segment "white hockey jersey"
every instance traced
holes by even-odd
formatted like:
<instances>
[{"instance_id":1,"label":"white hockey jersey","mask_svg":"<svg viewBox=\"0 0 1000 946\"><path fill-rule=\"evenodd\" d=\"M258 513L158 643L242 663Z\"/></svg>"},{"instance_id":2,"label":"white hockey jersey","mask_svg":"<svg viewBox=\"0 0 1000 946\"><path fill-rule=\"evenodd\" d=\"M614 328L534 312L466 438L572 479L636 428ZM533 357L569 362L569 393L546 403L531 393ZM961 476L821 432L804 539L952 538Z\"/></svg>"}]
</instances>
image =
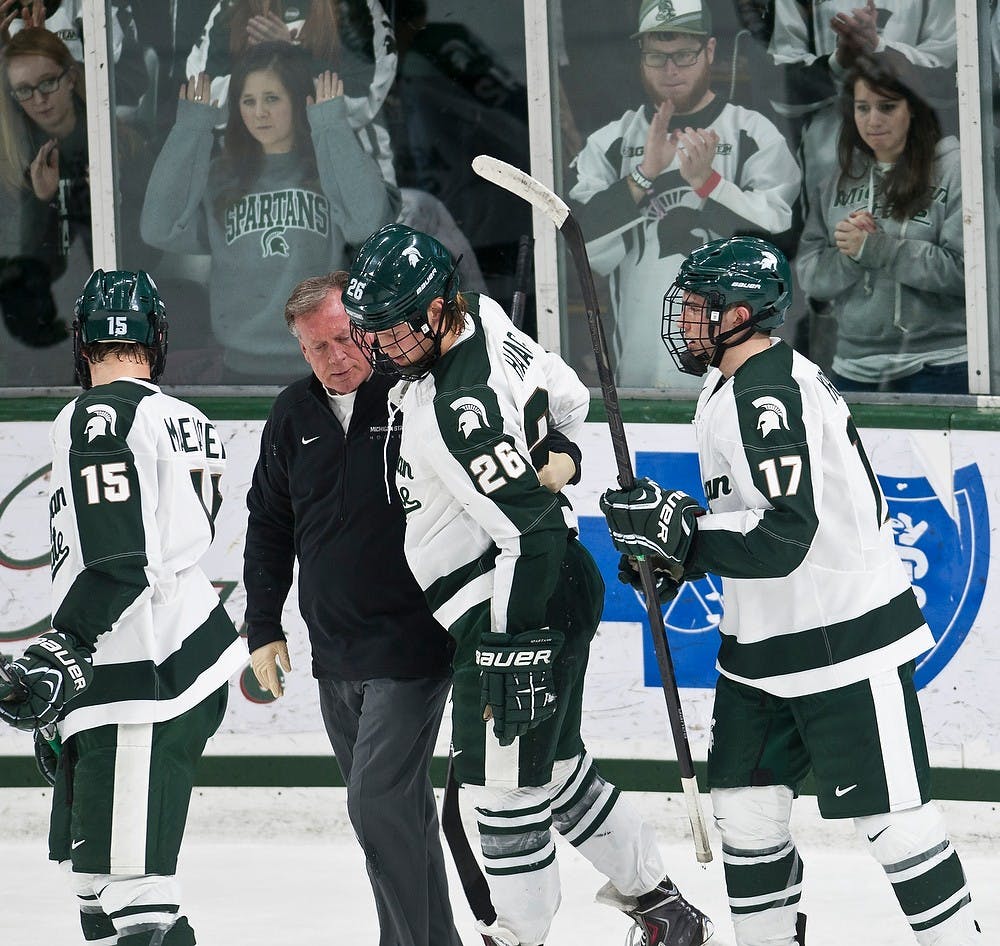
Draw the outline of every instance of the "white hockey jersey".
<instances>
[{"instance_id":1,"label":"white hockey jersey","mask_svg":"<svg viewBox=\"0 0 1000 946\"><path fill-rule=\"evenodd\" d=\"M844 686L915 658L934 644L895 547L886 501L867 459L846 403L817 366L776 339L768 350L752 357L727 381L716 368L709 371L694 415L700 466L710 510L700 519L689 571L708 571L722 577L723 611L718 669L726 676L786 698Z\"/></svg>"},{"instance_id":2,"label":"white hockey jersey","mask_svg":"<svg viewBox=\"0 0 1000 946\"><path fill-rule=\"evenodd\" d=\"M214 519L221 503L219 480L225 464L225 450L218 430L193 406L161 393L156 385L139 379L121 379L86 391L60 411L52 430L53 460L50 507L53 626L94 647L92 685L69 704L59 730L64 739L79 731L111 723L158 722L176 717L211 694L247 662L247 650L199 564L214 536Z\"/></svg>"},{"instance_id":3,"label":"white hockey jersey","mask_svg":"<svg viewBox=\"0 0 1000 946\"><path fill-rule=\"evenodd\" d=\"M486 296L468 294L469 309L463 333L425 379L400 383L390 393L390 410L402 410L403 426L396 484L406 515L405 553L411 570L425 593L435 619L458 636L455 625L473 606L492 599L491 630L509 634L543 627L546 605L554 589L569 529L576 523L565 498L541 486L535 472L547 462L546 436L549 423L572 440L580 433L589 408L589 392L568 365L515 327L497 303Z\"/></svg>"},{"instance_id":4,"label":"white hockey jersey","mask_svg":"<svg viewBox=\"0 0 1000 946\"><path fill-rule=\"evenodd\" d=\"M720 138L712 168L723 178L706 198L699 197L680 174L678 156L655 181L652 200L637 207L625 180L642 162L652 114L650 106L631 111L592 134L572 164L577 176L568 193L586 236L589 259L595 272L610 276L615 323L612 339L619 385L637 388L695 388L695 381L678 373L660 343L663 296L669 289L685 256L707 241L740 233L778 234L791 226L792 206L799 194L800 170L786 142L772 123L761 114L729 103L719 96L697 113L674 117L669 126L713 129Z\"/></svg>"}]
</instances>

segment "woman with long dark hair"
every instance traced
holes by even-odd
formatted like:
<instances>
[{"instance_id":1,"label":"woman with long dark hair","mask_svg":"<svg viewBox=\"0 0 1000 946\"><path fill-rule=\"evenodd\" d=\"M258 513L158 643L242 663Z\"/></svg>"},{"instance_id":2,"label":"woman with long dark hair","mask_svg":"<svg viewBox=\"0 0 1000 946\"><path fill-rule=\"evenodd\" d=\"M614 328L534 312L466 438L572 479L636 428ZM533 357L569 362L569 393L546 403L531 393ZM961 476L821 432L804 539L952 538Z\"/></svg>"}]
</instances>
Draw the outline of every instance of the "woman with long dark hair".
<instances>
[{"instance_id":1,"label":"woman with long dark hair","mask_svg":"<svg viewBox=\"0 0 1000 946\"><path fill-rule=\"evenodd\" d=\"M943 137L935 112L917 92L905 64L897 58L875 56L859 61L845 78L841 100L842 122L838 144L839 169L814 196L796 263L800 282L809 297L829 303L839 329L833 365L834 382L844 391L967 393L967 365L959 143L954 137Z\"/></svg>"},{"instance_id":2,"label":"woman with long dark hair","mask_svg":"<svg viewBox=\"0 0 1000 946\"><path fill-rule=\"evenodd\" d=\"M264 383L288 380L301 373L301 355L282 318L284 304L295 285L307 276L346 267L346 243L360 243L374 230L396 218L400 204L390 157L367 128L356 134L348 122L342 81L328 70L312 78L309 53L289 43L255 44L236 65L222 153L213 159L213 129L223 114L210 97L211 78L205 74L182 85L176 125L168 136L151 176L141 217L142 238L156 247L182 253L211 253L210 303L212 332L223 349L223 381Z\"/></svg>"}]
</instances>

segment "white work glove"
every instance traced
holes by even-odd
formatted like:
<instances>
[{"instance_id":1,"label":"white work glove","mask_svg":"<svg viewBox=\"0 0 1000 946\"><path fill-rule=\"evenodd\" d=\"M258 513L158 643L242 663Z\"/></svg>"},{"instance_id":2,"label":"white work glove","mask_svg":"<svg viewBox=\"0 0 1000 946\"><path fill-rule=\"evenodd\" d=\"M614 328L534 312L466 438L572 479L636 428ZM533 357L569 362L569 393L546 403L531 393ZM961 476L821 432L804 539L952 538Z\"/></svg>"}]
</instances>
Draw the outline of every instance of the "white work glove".
<instances>
[{"instance_id":1,"label":"white work glove","mask_svg":"<svg viewBox=\"0 0 1000 946\"><path fill-rule=\"evenodd\" d=\"M274 641L261 646L251 653L251 666L258 682L262 688L268 690L276 698L283 696L283 687L277 667L277 661L286 673L291 672L291 668L286 641Z\"/></svg>"},{"instance_id":2,"label":"white work glove","mask_svg":"<svg viewBox=\"0 0 1000 946\"><path fill-rule=\"evenodd\" d=\"M576 474L577 470L576 465L572 457L565 453L549 452L548 461L537 473L539 481L542 485L554 493L560 492Z\"/></svg>"}]
</instances>

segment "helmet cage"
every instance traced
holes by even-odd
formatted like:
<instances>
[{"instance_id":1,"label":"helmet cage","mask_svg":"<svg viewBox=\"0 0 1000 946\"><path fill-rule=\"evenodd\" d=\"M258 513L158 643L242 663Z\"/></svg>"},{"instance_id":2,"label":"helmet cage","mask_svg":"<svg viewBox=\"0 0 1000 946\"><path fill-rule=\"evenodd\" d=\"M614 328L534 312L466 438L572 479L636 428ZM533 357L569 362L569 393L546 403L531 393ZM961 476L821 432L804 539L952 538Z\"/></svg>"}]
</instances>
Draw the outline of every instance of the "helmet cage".
<instances>
[{"instance_id":1,"label":"helmet cage","mask_svg":"<svg viewBox=\"0 0 1000 946\"><path fill-rule=\"evenodd\" d=\"M453 288L456 281L457 261L452 267L435 299L439 296L444 300L436 329L431 326L426 311L417 308L398 321L377 330L365 327L365 318L351 320L350 331L355 342L366 356L374 371L382 375L416 381L427 376L441 356L441 344L445 333L446 311L456 306L457 287ZM396 354L392 356L383 351L376 335L391 332L394 342L397 342L396 328L405 327L405 336L397 341L410 342L405 348L395 343ZM432 343L428 349L423 343L428 340Z\"/></svg>"},{"instance_id":2,"label":"helmet cage","mask_svg":"<svg viewBox=\"0 0 1000 946\"><path fill-rule=\"evenodd\" d=\"M722 348L719 343L732 333L717 334L727 305L724 295L718 291L698 292L674 282L663 298L661 317L661 338L677 368L682 372L696 376L702 376L721 358ZM685 302L684 297L685 292L696 292L706 300L698 307L708 315L703 323L704 329L698 336L685 331L684 311L697 307Z\"/></svg>"}]
</instances>

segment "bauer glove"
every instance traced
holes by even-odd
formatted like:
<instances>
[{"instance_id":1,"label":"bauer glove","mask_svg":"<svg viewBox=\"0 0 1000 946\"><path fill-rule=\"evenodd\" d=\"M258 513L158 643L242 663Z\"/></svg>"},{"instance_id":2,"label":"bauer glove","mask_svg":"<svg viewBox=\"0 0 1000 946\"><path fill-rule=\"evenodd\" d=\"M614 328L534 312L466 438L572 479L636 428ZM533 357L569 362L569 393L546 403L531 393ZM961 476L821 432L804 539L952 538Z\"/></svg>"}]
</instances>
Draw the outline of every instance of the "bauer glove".
<instances>
[{"instance_id":1,"label":"bauer glove","mask_svg":"<svg viewBox=\"0 0 1000 946\"><path fill-rule=\"evenodd\" d=\"M555 713L554 663L563 642L562 632L545 628L535 631L525 631L514 635L489 632L483 635L475 658L481 672L481 706L484 721L493 718L495 734L501 746L507 746Z\"/></svg>"},{"instance_id":2,"label":"bauer glove","mask_svg":"<svg viewBox=\"0 0 1000 946\"><path fill-rule=\"evenodd\" d=\"M71 635L53 630L40 636L27 647L22 657L12 662L0 676L0 718L19 729L29 731L54 723L60 718L64 705L86 689L93 677L90 654L79 645Z\"/></svg>"},{"instance_id":3,"label":"bauer glove","mask_svg":"<svg viewBox=\"0 0 1000 946\"><path fill-rule=\"evenodd\" d=\"M606 518L613 543L617 550L635 558L659 556L666 560L668 565L684 565L696 533L696 519L706 511L693 498L678 490L664 490L651 479L638 479L631 490L607 490L600 500L600 507Z\"/></svg>"},{"instance_id":4,"label":"bauer glove","mask_svg":"<svg viewBox=\"0 0 1000 946\"><path fill-rule=\"evenodd\" d=\"M669 567L665 559L651 556L650 561L658 599L661 604L667 604L676 597L684 581L692 581L705 577L705 573L682 573L679 577L675 577L680 570L677 565ZM630 586L640 593L644 592L637 560L633 557L623 554L620 559L618 569L618 578L622 583Z\"/></svg>"}]
</instances>

